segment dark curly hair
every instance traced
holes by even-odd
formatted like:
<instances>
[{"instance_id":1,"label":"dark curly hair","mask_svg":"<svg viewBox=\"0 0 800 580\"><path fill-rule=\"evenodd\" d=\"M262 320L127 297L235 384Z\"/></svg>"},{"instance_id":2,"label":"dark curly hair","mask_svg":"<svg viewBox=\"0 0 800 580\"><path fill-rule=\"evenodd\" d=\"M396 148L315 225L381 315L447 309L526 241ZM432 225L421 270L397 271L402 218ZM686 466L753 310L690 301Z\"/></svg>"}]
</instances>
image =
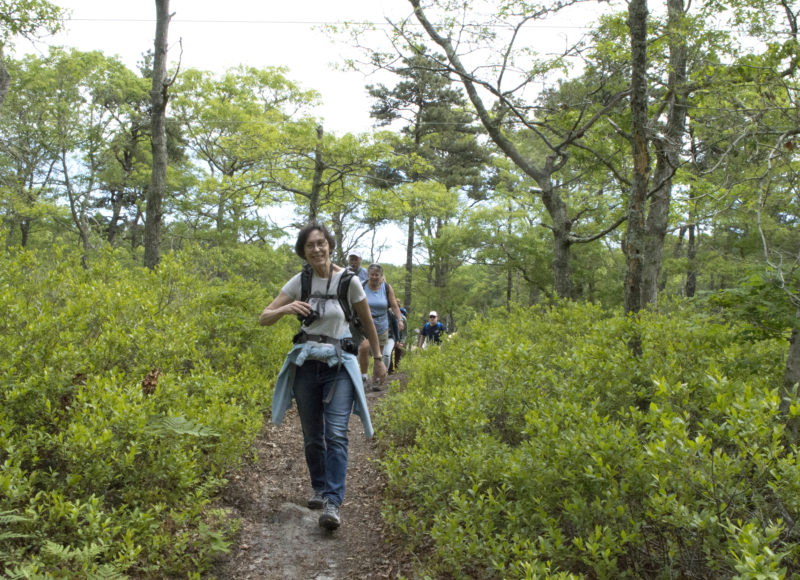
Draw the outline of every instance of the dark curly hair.
<instances>
[{"instance_id":1,"label":"dark curly hair","mask_svg":"<svg viewBox=\"0 0 800 580\"><path fill-rule=\"evenodd\" d=\"M325 238L328 244L331 255L336 246L335 240L333 236L325 226L317 222L311 222L303 227L298 234L297 240L295 246L295 252L301 259L305 260L305 246L309 236L313 231L317 230L321 232Z\"/></svg>"}]
</instances>

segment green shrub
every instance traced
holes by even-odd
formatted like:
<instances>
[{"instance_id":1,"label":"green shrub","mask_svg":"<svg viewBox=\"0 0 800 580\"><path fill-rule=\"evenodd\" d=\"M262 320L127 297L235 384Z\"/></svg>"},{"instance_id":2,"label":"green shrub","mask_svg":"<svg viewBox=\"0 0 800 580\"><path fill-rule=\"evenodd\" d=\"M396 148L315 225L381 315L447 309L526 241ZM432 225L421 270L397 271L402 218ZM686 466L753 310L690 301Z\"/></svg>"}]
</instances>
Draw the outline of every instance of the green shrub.
<instances>
[{"instance_id":1,"label":"green shrub","mask_svg":"<svg viewBox=\"0 0 800 580\"><path fill-rule=\"evenodd\" d=\"M594 578L687 577L776 577L799 570L796 531L800 480L794 448L786 448L778 406L785 341L743 342L741 329L716 323L711 317L686 311L685 316L644 314L639 321L608 313L589 304L563 304L552 308L496 312L485 321L476 321L440 347L413 354L403 361L411 379L406 389L386 400L375 420L386 450L382 465L388 478L385 518L413 546L430 550L424 573L461 578L555 577L559 575ZM644 356L632 357L626 345L635 332L642 337Z\"/></svg>"},{"instance_id":2,"label":"green shrub","mask_svg":"<svg viewBox=\"0 0 800 580\"><path fill-rule=\"evenodd\" d=\"M257 326L258 315L284 281L285 257L262 250L264 270L249 279L227 269L222 254L190 252L166 257L155 271L130 266L120 252L106 251L83 269L78 255L58 246L50 252L6 252L0 255L0 472L0 568L7 576L69 578L97 575L156 577L206 568L213 553L225 549L234 524L212 507L227 470L236 466L259 431L270 402L272 384L289 344L289 328L283 325L264 330ZM271 269L279 272L269 288L252 280L265 280ZM215 276L207 276L212 256ZM199 267L192 260L205 256Z\"/></svg>"}]
</instances>

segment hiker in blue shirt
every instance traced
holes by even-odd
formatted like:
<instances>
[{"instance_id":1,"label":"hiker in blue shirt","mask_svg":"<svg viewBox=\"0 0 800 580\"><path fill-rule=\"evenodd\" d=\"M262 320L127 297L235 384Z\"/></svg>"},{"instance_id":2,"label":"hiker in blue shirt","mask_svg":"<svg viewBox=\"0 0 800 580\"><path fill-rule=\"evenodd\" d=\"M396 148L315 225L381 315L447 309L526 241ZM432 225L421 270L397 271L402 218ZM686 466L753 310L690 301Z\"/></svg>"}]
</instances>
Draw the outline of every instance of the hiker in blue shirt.
<instances>
[{"instance_id":1,"label":"hiker in blue shirt","mask_svg":"<svg viewBox=\"0 0 800 580\"><path fill-rule=\"evenodd\" d=\"M391 335L390 328L391 319L388 312L392 311L401 332L404 328L398 303L391 285L386 282L381 264L373 263L368 267L368 281L363 286L371 315L377 331L384 364L388 366L389 360L395 341L395 337ZM363 380L366 382L369 360L370 345L365 341L360 344L359 355L359 362ZM375 381L372 385L372 390L381 390L383 381Z\"/></svg>"},{"instance_id":2,"label":"hiker in blue shirt","mask_svg":"<svg viewBox=\"0 0 800 580\"><path fill-rule=\"evenodd\" d=\"M429 322L427 322L421 330L417 346L422 347L424 341L431 342L438 344L441 343L441 336L446 330L445 325L438 320L438 315L436 311L431 311L429 315Z\"/></svg>"}]
</instances>

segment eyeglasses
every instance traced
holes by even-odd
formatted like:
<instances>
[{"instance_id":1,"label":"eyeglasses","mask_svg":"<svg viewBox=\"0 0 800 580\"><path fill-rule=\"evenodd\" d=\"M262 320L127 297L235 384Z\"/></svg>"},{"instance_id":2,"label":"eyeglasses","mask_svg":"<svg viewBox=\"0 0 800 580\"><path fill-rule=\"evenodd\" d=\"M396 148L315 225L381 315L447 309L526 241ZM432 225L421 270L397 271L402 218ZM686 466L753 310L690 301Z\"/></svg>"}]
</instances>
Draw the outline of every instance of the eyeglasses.
<instances>
[{"instance_id":1,"label":"eyeglasses","mask_svg":"<svg viewBox=\"0 0 800 580\"><path fill-rule=\"evenodd\" d=\"M304 247L310 250L315 248L324 249L328 247L328 244L327 240L321 240L316 242L312 241L307 242Z\"/></svg>"}]
</instances>

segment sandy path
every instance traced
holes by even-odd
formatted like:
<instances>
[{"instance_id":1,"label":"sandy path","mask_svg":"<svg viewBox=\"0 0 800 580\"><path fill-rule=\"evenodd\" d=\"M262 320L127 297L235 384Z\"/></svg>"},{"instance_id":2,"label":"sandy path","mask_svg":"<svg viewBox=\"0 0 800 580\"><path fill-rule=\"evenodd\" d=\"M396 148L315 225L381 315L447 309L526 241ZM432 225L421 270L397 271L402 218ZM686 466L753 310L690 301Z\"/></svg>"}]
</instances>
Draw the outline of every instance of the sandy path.
<instances>
[{"instance_id":1,"label":"sandy path","mask_svg":"<svg viewBox=\"0 0 800 580\"><path fill-rule=\"evenodd\" d=\"M306 508L309 484L302 448L302 436L296 409L291 409L280 428L268 423L254 445L255 461L247 461L240 471L230 476L230 482L223 494L223 502L241 522L240 532L230 551L205 578L253 580L260 579L345 579L410 577L410 556L384 539L380 507L384 485L376 468L370 460L377 456L376 443L365 439L360 421L353 415L350 424L349 463L345 501L341 511L343 525L332 533L319 527L317 521L320 512ZM367 394L371 408L378 404L384 392Z\"/></svg>"}]
</instances>

